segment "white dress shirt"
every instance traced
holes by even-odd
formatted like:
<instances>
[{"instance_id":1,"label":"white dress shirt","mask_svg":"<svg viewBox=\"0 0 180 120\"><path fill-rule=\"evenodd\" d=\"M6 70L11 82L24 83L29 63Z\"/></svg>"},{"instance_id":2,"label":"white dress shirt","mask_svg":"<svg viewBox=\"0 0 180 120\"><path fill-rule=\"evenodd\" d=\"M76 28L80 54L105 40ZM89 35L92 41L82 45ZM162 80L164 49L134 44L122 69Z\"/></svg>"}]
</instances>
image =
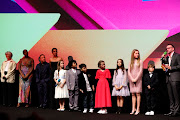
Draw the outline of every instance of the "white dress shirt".
<instances>
[{"instance_id":1,"label":"white dress shirt","mask_svg":"<svg viewBox=\"0 0 180 120\"><path fill-rule=\"evenodd\" d=\"M10 59L9 62L8 60L4 71L8 71L9 66L10 62Z\"/></svg>"},{"instance_id":2,"label":"white dress shirt","mask_svg":"<svg viewBox=\"0 0 180 120\"><path fill-rule=\"evenodd\" d=\"M85 79L86 83L86 87L87 91L92 91L92 90L89 83L88 79L87 74L82 73L84 74L83 75Z\"/></svg>"}]
</instances>

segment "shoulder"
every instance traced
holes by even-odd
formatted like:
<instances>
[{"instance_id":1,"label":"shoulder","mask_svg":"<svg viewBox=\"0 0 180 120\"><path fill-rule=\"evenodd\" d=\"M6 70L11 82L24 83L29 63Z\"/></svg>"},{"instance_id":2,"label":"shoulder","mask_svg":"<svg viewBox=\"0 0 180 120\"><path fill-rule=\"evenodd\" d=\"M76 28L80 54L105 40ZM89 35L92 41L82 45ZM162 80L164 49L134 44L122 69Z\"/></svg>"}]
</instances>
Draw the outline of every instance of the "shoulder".
<instances>
[{"instance_id":1,"label":"shoulder","mask_svg":"<svg viewBox=\"0 0 180 120\"><path fill-rule=\"evenodd\" d=\"M143 62L143 60L140 60L140 64L144 63Z\"/></svg>"},{"instance_id":2,"label":"shoulder","mask_svg":"<svg viewBox=\"0 0 180 120\"><path fill-rule=\"evenodd\" d=\"M110 72L110 70L108 69L105 70L106 72Z\"/></svg>"}]
</instances>

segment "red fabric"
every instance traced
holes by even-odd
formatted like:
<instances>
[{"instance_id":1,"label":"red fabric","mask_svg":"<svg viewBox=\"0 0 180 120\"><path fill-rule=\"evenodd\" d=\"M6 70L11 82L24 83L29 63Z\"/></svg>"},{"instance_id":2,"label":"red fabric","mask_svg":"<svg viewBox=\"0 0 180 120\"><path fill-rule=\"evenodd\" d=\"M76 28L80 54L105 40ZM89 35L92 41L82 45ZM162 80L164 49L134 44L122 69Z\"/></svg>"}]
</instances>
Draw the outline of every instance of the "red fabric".
<instances>
[{"instance_id":1,"label":"red fabric","mask_svg":"<svg viewBox=\"0 0 180 120\"><path fill-rule=\"evenodd\" d=\"M109 78L109 79L111 78L111 74L109 70L107 69L102 72L101 70L97 70L95 79L99 79L99 80L97 84L96 90L95 101L95 108L111 107L112 107L111 98L110 90L108 80L105 78Z\"/></svg>"}]
</instances>

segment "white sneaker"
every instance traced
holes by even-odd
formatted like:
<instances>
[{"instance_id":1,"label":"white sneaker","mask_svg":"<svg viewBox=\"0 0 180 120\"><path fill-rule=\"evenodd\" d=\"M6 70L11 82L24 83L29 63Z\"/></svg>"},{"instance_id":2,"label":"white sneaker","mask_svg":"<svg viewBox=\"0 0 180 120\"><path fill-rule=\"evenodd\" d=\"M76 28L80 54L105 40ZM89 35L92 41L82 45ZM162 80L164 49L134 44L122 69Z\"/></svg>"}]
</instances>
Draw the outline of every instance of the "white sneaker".
<instances>
[{"instance_id":1,"label":"white sneaker","mask_svg":"<svg viewBox=\"0 0 180 120\"><path fill-rule=\"evenodd\" d=\"M60 109L60 111L65 111L65 107L64 109Z\"/></svg>"},{"instance_id":2,"label":"white sneaker","mask_svg":"<svg viewBox=\"0 0 180 120\"><path fill-rule=\"evenodd\" d=\"M154 115L154 111L151 111L149 115L153 115L152 116Z\"/></svg>"},{"instance_id":3,"label":"white sneaker","mask_svg":"<svg viewBox=\"0 0 180 120\"><path fill-rule=\"evenodd\" d=\"M100 114L107 114L107 110L102 110L102 113Z\"/></svg>"},{"instance_id":4,"label":"white sneaker","mask_svg":"<svg viewBox=\"0 0 180 120\"><path fill-rule=\"evenodd\" d=\"M84 109L83 113L87 113L87 108L84 108Z\"/></svg>"},{"instance_id":5,"label":"white sneaker","mask_svg":"<svg viewBox=\"0 0 180 120\"><path fill-rule=\"evenodd\" d=\"M145 115L150 115L150 112L146 112Z\"/></svg>"},{"instance_id":6,"label":"white sneaker","mask_svg":"<svg viewBox=\"0 0 180 120\"><path fill-rule=\"evenodd\" d=\"M103 110L100 109L97 113L100 114L102 114Z\"/></svg>"},{"instance_id":7,"label":"white sneaker","mask_svg":"<svg viewBox=\"0 0 180 120\"><path fill-rule=\"evenodd\" d=\"M59 108L56 110L61 111L61 109Z\"/></svg>"},{"instance_id":8,"label":"white sneaker","mask_svg":"<svg viewBox=\"0 0 180 120\"><path fill-rule=\"evenodd\" d=\"M88 110L90 111L88 112L93 113L94 108L93 110L92 108Z\"/></svg>"}]
</instances>

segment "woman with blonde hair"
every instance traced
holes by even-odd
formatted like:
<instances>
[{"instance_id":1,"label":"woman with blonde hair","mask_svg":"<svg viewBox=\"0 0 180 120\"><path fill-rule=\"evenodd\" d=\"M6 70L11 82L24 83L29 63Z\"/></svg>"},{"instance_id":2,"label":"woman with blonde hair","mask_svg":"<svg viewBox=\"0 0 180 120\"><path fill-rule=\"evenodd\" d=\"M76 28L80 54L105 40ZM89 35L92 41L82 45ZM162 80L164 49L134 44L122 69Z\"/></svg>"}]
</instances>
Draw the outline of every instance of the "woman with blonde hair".
<instances>
[{"instance_id":1,"label":"woman with blonde hair","mask_svg":"<svg viewBox=\"0 0 180 120\"><path fill-rule=\"evenodd\" d=\"M66 70L64 70L64 62L65 61L61 60L57 63L57 70L55 70L54 75L54 80L56 84L55 89L55 99L59 99L59 104L60 108L56 109L59 111L63 111L65 110L64 105L65 107L65 98L69 98L69 95L66 82L66 77L65 79L66 75Z\"/></svg>"},{"instance_id":2,"label":"woman with blonde hair","mask_svg":"<svg viewBox=\"0 0 180 120\"><path fill-rule=\"evenodd\" d=\"M138 50L136 49L135 48L132 52L131 56L131 60L128 70L128 75L130 87L130 91L132 95L132 112L130 114L138 115L140 112L141 93L140 95L141 91L142 93L142 83L143 67L143 62L144 61L140 60L140 54ZM137 103L137 108L135 108L136 106L136 101Z\"/></svg>"}]
</instances>

